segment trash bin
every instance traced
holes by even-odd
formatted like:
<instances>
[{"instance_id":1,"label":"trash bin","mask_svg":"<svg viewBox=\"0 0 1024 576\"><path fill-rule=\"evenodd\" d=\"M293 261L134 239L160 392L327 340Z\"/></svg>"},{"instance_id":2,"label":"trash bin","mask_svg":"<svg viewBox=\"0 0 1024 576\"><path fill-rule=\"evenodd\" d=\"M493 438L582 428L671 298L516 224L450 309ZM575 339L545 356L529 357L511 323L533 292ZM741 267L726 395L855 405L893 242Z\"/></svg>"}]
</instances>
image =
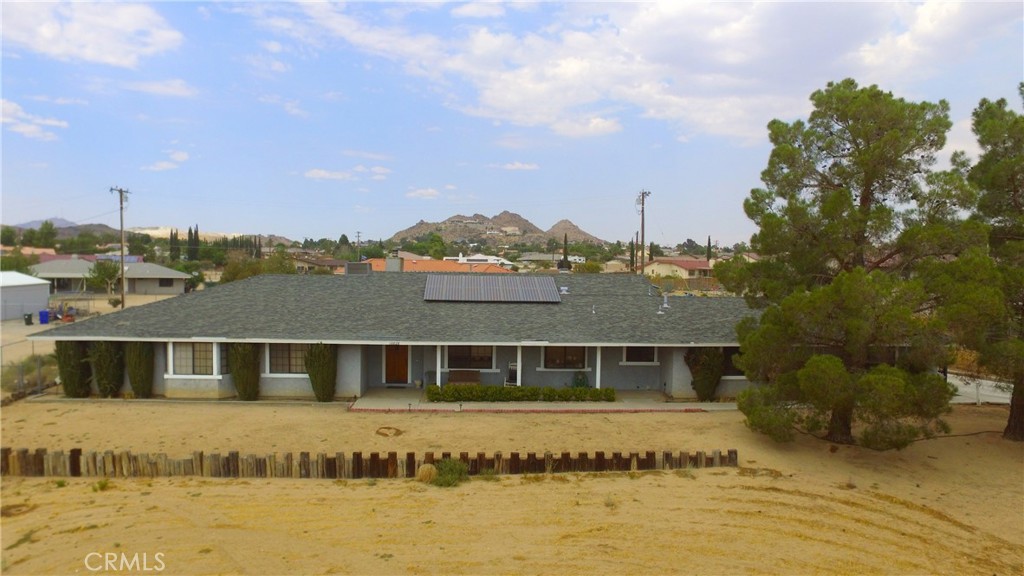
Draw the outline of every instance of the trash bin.
<instances>
[{"instance_id":1,"label":"trash bin","mask_svg":"<svg viewBox=\"0 0 1024 576\"><path fill-rule=\"evenodd\" d=\"M48 324L49 318L49 310L42 310L38 312L39 320L39 324Z\"/></svg>"},{"instance_id":2,"label":"trash bin","mask_svg":"<svg viewBox=\"0 0 1024 576\"><path fill-rule=\"evenodd\" d=\"M32 315L33 314L29 313L23 315L25 325L29 326L33 324Z\"/></svg>"}]
</instances>

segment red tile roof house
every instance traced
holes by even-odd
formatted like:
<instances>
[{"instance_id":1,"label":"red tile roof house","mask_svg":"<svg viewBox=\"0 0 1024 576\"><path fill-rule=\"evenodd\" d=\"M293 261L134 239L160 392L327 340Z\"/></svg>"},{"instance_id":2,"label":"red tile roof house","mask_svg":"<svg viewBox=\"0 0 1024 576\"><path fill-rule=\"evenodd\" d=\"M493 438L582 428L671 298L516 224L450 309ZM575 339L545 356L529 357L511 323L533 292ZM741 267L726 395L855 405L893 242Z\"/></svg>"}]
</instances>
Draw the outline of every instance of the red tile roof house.
<instances>
[{"instance_id":1,"label":"red tile roof house","mask_svg":"<svg viewBox=\"0 0 1024 576\"><path fill-rule=\"evenodd\" d=\"M412 386L416 381L446 385L453 371L473 371L482 384L502 386L510 379L510 367L517 367L510 385L562 387L571 383L577 372L585 373L591 387L661 391L673 398L695 398L685 354L694 347L724 347L728 365L737 346L735 327L742 318L756 314L739 298L663 297L643 276L591 274L461 274L372 272L365 274L327 275L263 275L65 325L28 336L33 340L152 342L155 353L154 394L171 398L230 398L236 395L226 359L232 342L257 343L262 349L260 398L314 399L303 358L308 345L322 343L334 345L339 368L334 395L339 398L356 398L375 388ZM731 396L748 383L733 370L718 390Z\"/></svg>"}]
</instances>

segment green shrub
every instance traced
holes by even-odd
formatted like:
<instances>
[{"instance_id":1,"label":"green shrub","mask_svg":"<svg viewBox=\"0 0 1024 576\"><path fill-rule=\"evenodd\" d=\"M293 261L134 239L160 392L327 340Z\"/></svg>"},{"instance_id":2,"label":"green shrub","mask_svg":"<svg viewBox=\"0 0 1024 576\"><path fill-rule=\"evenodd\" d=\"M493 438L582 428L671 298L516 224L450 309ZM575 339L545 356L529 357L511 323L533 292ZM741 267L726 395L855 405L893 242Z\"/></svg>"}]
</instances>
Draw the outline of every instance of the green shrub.
<instances>
[{"instance_id":1,"label":"green shrub","mask_svg":"<svg viewBox=\"0 0 1024 576\"><path fill-rule=\"evenodd\" d=\"M75 341L56 341L55 346L55 351L62 388L66 396L74 398L89 398L90 392L91 369L88 361L88 343Z\"/></svg>"},{"instance_id":2,"label":"green shrub","mask_svg":"<svg viewBox=\"0 0 1024 576\"><path fill-rule=\"evenodd\" d=\"M453 487L468 479L468 466L465 462L455 459L444 459L434 464L437 470L437 475L432 482L433 485L444 487Z\"/></svg>"},{"instance_id":3,"label":"green shrub","mask_svg":"<svg viewBox=\"0 0 1024 576\"><path fill-rule=\"evenodd\" d=\"M478 385L450 385L442 387L433 384L426 387L426 398L432 402L494 402L561 401L565 402L576 401L600 401L615 402L615 389L530 387L509 387Z\"/></svg>"},{"instance_id":4,"label":"green shrub","mask_svg":"<svg viewBox=\"0 0 1024 576\"><path fill-rule=\"evenodd\" d=\"M154 367L154 348L152 343L146 342L132 341L124 345L125 366L133 393L136 398L150 398L152 394Z\"/></svg>"},{"instance_id":5,"label":"green shrub","mask_svg":"<svg viewBox=\"0 0 1024 576\"><path fill-rule=\"evenodd\" d=\"M693 387L700 402L713 401L716 397L716 392L724 371L724 354L721 348L690 348L686 355L686 360L693 376Z\"/></svg>"},{"instance_id":6,"label":"green shrub","mask_svg":"<svg viewBox=\"0 0 1024 576\"><path fill-rule=\"evenodd\" d=\"M114 397L119 393L124 381L124 367L122 346L119 342L107 341L95 341L90 344L90 359L92 363L93 375L100 396L106 398Z\"/></svg>"},{"instance_id":7,"label":"green shrub","mask_svg":"<svg viewBox=\"0 0 1024 576\"><path fill-rule=\"evenodd\" d=\"M248 343L233 343L230 348L229 363L233 382L239 399L246 401L258 400L260 379L260 348L256 344Z\"/></svg>"},{"instance_id":8,"label":"green shrub","mask_svg":"<svg viewBox=\"0 0 1024 576\"><path fill-rule=\"evenodd\" d=\"M334 346L321 343L317 343L309 347L305 356L305 365L316 399L320 402L330 402L334 399L337 374L337 358Z\"/></svg>"},{"instance_id":9,"label":"green shrub","mask_svg":"<svg viewBox=\"0 0 1024 576\"><path fill-rule=\"evenodd\" d=\"M582 371L577 371L574 375L572 385L573 388L590 388L589 381L586 372Z\"/></svg>"}]
</instances>

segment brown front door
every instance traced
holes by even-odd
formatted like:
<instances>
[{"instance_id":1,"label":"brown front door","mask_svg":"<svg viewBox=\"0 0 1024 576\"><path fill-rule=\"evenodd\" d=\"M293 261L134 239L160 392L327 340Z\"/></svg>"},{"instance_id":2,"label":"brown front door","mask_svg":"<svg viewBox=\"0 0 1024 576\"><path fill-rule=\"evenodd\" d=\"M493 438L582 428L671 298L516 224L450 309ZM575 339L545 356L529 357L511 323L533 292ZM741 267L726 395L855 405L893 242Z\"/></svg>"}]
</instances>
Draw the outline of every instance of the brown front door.
<instances>
[{"instance_id":1,"label":"brown front door","mask_svg":"<svg viewBox=\"0 0 1024 576\"><path fill-rule=\"evenodd\" d=\"M385 351L385 383L408 383L408 347L403 345L387 345Z\"/></svg>"}]
</instances>

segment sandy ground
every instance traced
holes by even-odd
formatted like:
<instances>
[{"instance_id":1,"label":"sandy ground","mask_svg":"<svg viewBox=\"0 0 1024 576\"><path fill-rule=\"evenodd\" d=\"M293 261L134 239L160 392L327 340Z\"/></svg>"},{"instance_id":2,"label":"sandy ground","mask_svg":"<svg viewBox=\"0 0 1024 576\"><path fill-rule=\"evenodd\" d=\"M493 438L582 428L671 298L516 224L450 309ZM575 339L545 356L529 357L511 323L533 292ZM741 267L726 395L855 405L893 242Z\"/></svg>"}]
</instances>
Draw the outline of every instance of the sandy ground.
<instances>
[{"instance_id":1,"label":"sandy ground","mask_svg":"<svg viewBox=\"0 0 1024 576\"><path fill-rule=\"evenodd\" d=\"M261 454L292 451L614 451L738 449L741 468L667 472L506 476L494 481L476 479L454 488L438 488L407 480L112 479L107 490L97 490L96 479L3 479L2 570L4 574L90 573L104 553L139 562L136 572L186 574L838 574L1024 574L1024 445L1000 439L1007 414L1006 406L957 406L950 418L956 436L915 443L905 451L881 453L804 438L780 445L745 429L739 412L626 414L349 413L343 405L138 402L49 400L16 403L2 411L3 446L161 451L178 458L196 450ZM398 428L400 435L378 435L380 427Z\"/></svg>"}]
</instances>

